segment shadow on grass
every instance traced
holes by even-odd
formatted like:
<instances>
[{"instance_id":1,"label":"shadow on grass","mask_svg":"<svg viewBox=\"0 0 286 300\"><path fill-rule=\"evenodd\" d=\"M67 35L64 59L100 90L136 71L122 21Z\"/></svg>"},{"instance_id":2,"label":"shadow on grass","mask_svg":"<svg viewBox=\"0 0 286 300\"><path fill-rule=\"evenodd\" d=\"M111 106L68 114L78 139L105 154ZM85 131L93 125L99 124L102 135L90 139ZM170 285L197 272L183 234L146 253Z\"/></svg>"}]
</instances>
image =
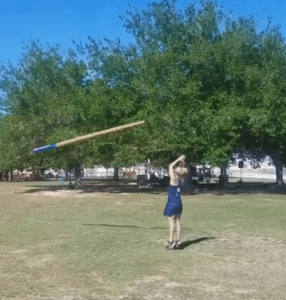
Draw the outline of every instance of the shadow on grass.
<instances>
[{"instance_id":1,"label":"shadow on grass","mask_svg":"<svg viewBox=\"0 0 286 300\"><path fill-rule=\"evenodd\" d=\"M248 194L286 194L286 185L284 184L280 186L274 183L256 182L244 182L242 183L229 183L224 186L221 186L216 183L201 183L191 186L189 192L183 192L182 195L194 195L211 193L215 195L222 195L235 194L239 195ZM117 182L110 179L104 179L100 180L83 180L83 188L77 192L80 194L97 192L106 193L115 193L154 194L166 194L168 189L167 187L161 187L157 186L149 187L137 187L136 183L135 181L121 180ZM55 185L54 181L52 185L50 181L46 181L43 187L43 181L41 181L41 187L37 186L35 182L29 186L33 188L22 193L34 193L44 191L54 191L75 190L75 188L70 187L67 185L60 185L62 184Z\"/></svg>"},{"instance_id":2,"label":"shadow on grass","mask_svg":"<svg viewBox=\"0 0 286 300\"><path fill-rule=\"evenodd\" d=\"M118 227L131 228L146 229L153 229L151 226L150 228L137 226L129 225L119 225L103 224L84 224L82 225L89 226L99 226L114 227ZM166 228L159 228L162 229L168 229Z\"/></svg>"},{"instance_id":3,"label":"shadow on grass","mask_svg":"<svg viewBox=\"0 0 286 300\"><path fill-rule=\"evenodd\" d=\"M83 224L81 225L88 226L102 226L111 227L115 227L122 228L120 227L129 228L146 229L162 229L166 230L170 229L167 227L155 226L147 227L143 227L131 225L119 225L103 224ZM183 227L182 229L190 230L190 228Z\"/></svg>"},{"instance_id":4,"label":"shadow on grass","mask_svg":"<svg viewBox=\"0 0 286 300\"><path fill-rule=\"evenodd\" d=\"M177 250L182 250L194 244L200 243L200 242L208 240L215 239L215 237L203 237L193 240L185 241L181 243L181 244Z\"/></svg>"}]
</instances>

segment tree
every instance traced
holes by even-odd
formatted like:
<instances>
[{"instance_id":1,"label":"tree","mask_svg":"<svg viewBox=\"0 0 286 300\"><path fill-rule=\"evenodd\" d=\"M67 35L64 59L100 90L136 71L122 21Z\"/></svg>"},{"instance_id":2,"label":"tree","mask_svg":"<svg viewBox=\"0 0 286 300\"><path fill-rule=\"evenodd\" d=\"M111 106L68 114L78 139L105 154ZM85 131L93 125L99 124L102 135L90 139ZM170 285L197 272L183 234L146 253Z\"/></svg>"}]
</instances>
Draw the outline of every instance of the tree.
<instances>
[{"instance_id":1,"label":"tree","mask_svg":"<svg viewBox=\"0 0 286 300\"><path fill-rule=\"evenodd\" d=\"M15 169L24 170L27 166L22 162L21 157L27 150L28 144L25 138L25 129L23 125L23 121L19 118L14 116L6 116L1 120L0 125L1 134L0 139L0 167L1 173L8 170L12 172Z\"/></svg>"},{"instance_id":2,"label":"tree","mask_svg":"<svg viewBox=\"0 0 286 300\"><path fill-rule=\"evenodd\" d=\"M204 112L207 119L212 120L212 127L208 130L200 131L199 135L208 135L210 138L203 156L203 160L219 165L228 161L232 152L241 147L248 150L247 154L252 156L256 153L258 159L267 154L274 158L277 171L277 181L281 183L282 177L282 154L281 149L285 135L285 115L284 111L285 101L283 96L285 88L285 45L278 29L268 29L258 36L255 32L255 21L251 19L241 19L237 22L229 22L226 30L216 44L212 44L199 42L193 46L189 61L194 64L192 77L200 78L202 88L200 95L205 104Z\"/></svg>"},{"instance_id":3,"label":"tree","mask_svg":"<svg viewBox=\"0 0 286 300\"><path fill-rule=\"evenodd\" d=\"M284 106L285 49L278 32L270 31L259 36L255 32L256 25L253 18L242 18L237 21L226 19L226 30L221 34L218 29L224 17L222 11L217 9L216 1L201 1L202 9L196 10L194 6L189 6L183 13L175 10L175 1L165 1L149 4L147 11L137 12L127 11L127 16L122 18L125 28L136 38L136 44L122 47L119 40L113 42L107 38L104 43L95 41L89 36L89 43L83 47L81 43L76 47L81 54L88 54L89 60L82 68L72 59L61 68L55 63L60 61L57 55L50 54L49 59L43 59L41 52L32 52L31 57L26 66L28 77L22 72L25 101L17 102L22 93L17 84L6 79L1 84L9 92L7 105L14 114L41 119L42 128L36 139L39 144L53 142L139 120L146 120L147 124L132 131L112 135L107 138L65 149L46 155L45 160L50 164L67 165L71 163L67 158L85 164L94 164L99 161L115 166L122 164L132 164L148 157L165 165L181 153L188 153L187 160L221 166L228 162L234 151L244 145L250 149L259 146L266 151L272 146L283 146L285 110L279 111L280 105ZM56 80L51 88L44 82L45 74L52 74ZM87 70L96 77L82 85L83 76ZM70 84L64 75L64 67L73 75L74 81ZM42 81L37 81L36 70L42 70ZM255 137L255 141L246 142L245 137ZM47 87L47 92L43 94L40 87ZM44 160L36 162L44 165Z\"/></svg>"},{"instance_id":4,"label":"tree","mask_svg":"<svg viewBox=\"0 0 286 300\"><path fill-rule=\"evenodd\" d=\"M282 166L286 163L285 158L285 108L286 102L284 97L286 84L285 78L286 64L286 51L284 40L277 27L271 28L269 23L267 29L260 34L257 40L257 48L259 49L258 62L247 69L245 73L246 77L245 88L247 92L248 107L252 108L248 110L248 121L241 135L244 148L251 152L257 151L255 157L259 161L267 155L271 157L276 168L276 180L280 186L283 182L283 171ZM241 104L246 107L245 103Z\"/></svg>"},{"instance_id":5,"label":"tree","mask_svg":"<svg viewBox=\"0 0 286 300\"><path fill-rule=\"evenodd\" d=\"M186 151L190 153L190 159L222 166L229 161L233 152L244 145L253 155L255 149L262 148L264 152L279 148L285 135L284 126L285 122L284 109L280 110L280 102L284 106L285 49L281 35L278 30L272 29L268 26L267 30L259 35L256 32L256 22L253 17L236 20L226 18L226 30L220 34L218 29L224 16L221 10L217 10L216 1L201 1L202 10L197 10L191 5L183 13L175 11L175 1L165 1L148 4L148 10L140 12L128 10L125 16L121 17L127 31L135 37L137 43L128 48L120 46L120 42L114 43L106 39L108 46L89 38L90 42L85 48L90 57L89 67L101 77L104 84L112 89L123 89L134 98L138 109L136 117L145 119L150 125L141 130L137 140L143 153L166 164L174 156ZM245 136L252 137L246 142ZM84 51L81 44L79 50Z\"/></svg>"},{"instance_id":6,"label":"tree","mask_svg":"<svg viewBox=\"0 0 286 300\"><path fill-rule=\"evenodd\" d=\"M140 150L134 151L132 155L136 159L140 156L159 158L164 157L165 163L183 151L191 151L195 148L202 148L199 143L206 144L205 139L202 135L195 135L193 128L200 128L196 114L204 105L203 101L190 109L190 104L196 101L200 87L200 80L191 80L186 76L188 63L185 57L187 52L191 50L191 44L201 37L211 43L215 42L220 15L215 11L215 5L207 4L202 11L198 12L198 16L195 18L192 6L185 10L185 15L175 12L175 1L163 1L158 4L154 3L150 4L148 12L136 13L128 12L129 18L121 17L128 31L133 33L138 43L129 47L122 47L119 40L114 43L106 39L107 46L95 41L89 36L90 44L84 47L80 44L76 46L82 54L88 53L90 58L88 65L92 72L102 79L102 84L116 94L123 93L132 97L132 101L135 108L130 114L130 118L145 119L149 125L137 131L132 143L136 140L140 146ZM122 159L126 158L126 153L132 153L124 141L116 151L117 158L122 152ZM140 131L140 138L137 136ZM117 101L118 97L113 100Z\"/></svg>"},{"instance_id":7,"label":"tree","mask_svg":"<svg viewBox=\"0 0 286 300\"><path fill-rule=\"evenodd\" d=\"M84 87L83 80L86 75L86 69L84 63L77 63L75 59L76 55L73 51L69 51L69 56L67 60L63 62L58 52L58 46L51 48L45 52L37 42L32 42L27 49L27 53L20 62L18 70L10 65L8 69L2 67L3 74L1 82L1 88L6 92L5 107L9 108L9 115L23 119L23 125L27 132L25 141L29 142L30 148L22 157L22 164L29 162L30 166L39 167L55 165L63 167L70 163L69 159L66 157L57 158L59 157L54 155L40 156L42 155L34 156L31 152L34 147L39 147L50 142L58 142L65 138L74 137L72 134L77 135L81 132L85 121L83 116L84 108L81 101L84 97L85 92ZM77 158L82 157L83 152L79 152ZM78 152L83 149L77 148Z\"/></svg>"}]
</instances>

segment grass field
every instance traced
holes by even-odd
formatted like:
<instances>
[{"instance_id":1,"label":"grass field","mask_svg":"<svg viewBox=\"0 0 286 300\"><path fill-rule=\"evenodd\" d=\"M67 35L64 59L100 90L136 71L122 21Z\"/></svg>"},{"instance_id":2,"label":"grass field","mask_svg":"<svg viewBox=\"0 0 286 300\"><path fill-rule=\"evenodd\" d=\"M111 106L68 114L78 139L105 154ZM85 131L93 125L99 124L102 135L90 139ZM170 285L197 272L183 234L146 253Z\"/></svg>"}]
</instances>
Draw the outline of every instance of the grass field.
<instances>
[{"instance_id":1,"label":"grass field","mask_svg":"<svg viewBox=\"0 0 286 300\"><path fill-rule=\"evenodd\" d=\"M21 299L43 300L54 299L65 300L86 299L120 299L124 300L163 299L205 299L260 299L286 299L286 238L285 234L286 216L286 196L282 194L216 195L211 193L183 196L183 213L182 250L166 251L165 246L168 236L168 224L163 212L166 203L167 191L158 194L142 193L121 193L97 192L83 193L73 190L40 190L51 183L10 183L2 182L0 188L0 300Z\"/></svg>"}]
</instances>

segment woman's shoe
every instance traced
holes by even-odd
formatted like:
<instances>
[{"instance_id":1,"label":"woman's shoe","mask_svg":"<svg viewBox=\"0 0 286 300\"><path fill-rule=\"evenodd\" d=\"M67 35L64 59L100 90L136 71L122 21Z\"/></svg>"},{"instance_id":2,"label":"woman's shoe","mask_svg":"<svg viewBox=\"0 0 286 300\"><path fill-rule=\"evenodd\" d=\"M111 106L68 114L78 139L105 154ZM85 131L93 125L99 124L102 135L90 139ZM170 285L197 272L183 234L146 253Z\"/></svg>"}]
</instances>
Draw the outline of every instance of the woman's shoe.
<instances>
[{"instance_id":1,"label":"woman's shoe","mask_svg":"<svg viewBox=\"0 0 286 300\"><path fill-rule=\"evenodd\" d=\"M168 241L166 248L168 250L174 250L174 249L176 245L177 244L173 241Z\"/></svg>"},{"instance_id":2,"label":"woman's shoe","mask_svg":"<svg viewBox=\"0 0 286 300\"><path fill-rule=\"evenodd\" d=\"M175 249L180 249L181 244L180 240L177 240L175 245Z\"/></svg>"}]
</instances>

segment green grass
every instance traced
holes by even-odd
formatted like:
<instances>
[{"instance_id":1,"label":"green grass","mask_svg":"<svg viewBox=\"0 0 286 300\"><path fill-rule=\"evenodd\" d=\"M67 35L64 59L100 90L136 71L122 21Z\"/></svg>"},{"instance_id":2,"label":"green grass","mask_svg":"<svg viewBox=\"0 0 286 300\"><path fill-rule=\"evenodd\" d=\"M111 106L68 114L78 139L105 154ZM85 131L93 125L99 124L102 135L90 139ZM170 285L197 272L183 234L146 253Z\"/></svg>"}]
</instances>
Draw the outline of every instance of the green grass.
<instances>
[{"instance_id":1,"label":"green grass","mask_svg":"<svg viewBox=\"0 0 286 300\"><path fill-rule=\"evenodd\" d=\"M175 299L240 299L270 299L275 296L277 300L285 291L282 274L279 268L272 274L271 267L286 264L286 246L285 231L286 199L285 195L233 195L215 196L211 194L192 196L182 196L183 204L183 230L181 240L188 246L180 251L166 251L165 246L168 236L168 224L163 212L166 202L166 194L130 194L90 193L81 198L75 196L79 193L74 191L65 198L22 193L30 189L31 183L0 183L0 256L4 258L1 263L0 276L1 284L0 291L1 299L156 299L165 299L170 295ZM282 283L279 290L272 288L268 276L274 280L276 285Z\"/></svg>"}]
</instances>

